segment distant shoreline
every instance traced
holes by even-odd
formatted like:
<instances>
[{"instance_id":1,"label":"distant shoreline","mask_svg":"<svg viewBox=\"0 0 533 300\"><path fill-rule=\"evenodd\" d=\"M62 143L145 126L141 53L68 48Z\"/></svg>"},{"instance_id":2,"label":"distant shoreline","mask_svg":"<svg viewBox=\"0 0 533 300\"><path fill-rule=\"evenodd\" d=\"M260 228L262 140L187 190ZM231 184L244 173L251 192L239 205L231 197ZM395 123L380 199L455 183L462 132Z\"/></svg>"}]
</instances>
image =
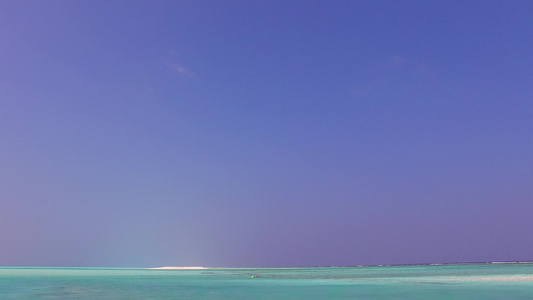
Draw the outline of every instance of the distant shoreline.
<instances>
[{"instance_id":1,"label":"distant shoreline","mask_svg":"<svg viewBox=\"0 0 533 300\"><path fill-rule=\"evenodd\" d=\"M533 264L533 261L495 261L491 262L461 262L439 263L429 263L407 264L389 264L367 265L322 266L303 266L281 267L213 267L191 266L165 266L161 267L145 268L151 270L197 270L220 269L281 269L304 268L346 268L369 267L391 267L414 266L439 266L462 265L478 265L501 264Z\"/></svg>"},{"instance_id":2,"label":"distant shoreline","mask_svg":"<svg viewBox=\"0 0 533 300\"><path fill-rule=\"evenodd\" d=\"M194 266L164 266L162 267L149 268L147 269L156 270L199 270L210 269L206 267Z\"/></svg>"},{"instance_id":3,"label":"distant shoreline","mask_svg":"<svg viewBox=\"0 0 533 300\"><path fill-rule=\"evenodd\" d=\"M289 269L312 268L350 268L373 267L403 267L414 266L412 267L421 266L442 266L465 265L486 265L529 264L533 264L533 261L491 261L487 262L456 262L434 263L395 264L387 264L365 265L360 264L348 265L334 265L294 266L264 267L215 267L193 266L173 266L151 267L103 267L63 266L28 266L0 265L1 269L10 268L25 268L29 269L36 268L55 268L74 269L78 268L97 269L133 269L156 270L203 270L246 269Z\"/></svg>"}]
</instances>

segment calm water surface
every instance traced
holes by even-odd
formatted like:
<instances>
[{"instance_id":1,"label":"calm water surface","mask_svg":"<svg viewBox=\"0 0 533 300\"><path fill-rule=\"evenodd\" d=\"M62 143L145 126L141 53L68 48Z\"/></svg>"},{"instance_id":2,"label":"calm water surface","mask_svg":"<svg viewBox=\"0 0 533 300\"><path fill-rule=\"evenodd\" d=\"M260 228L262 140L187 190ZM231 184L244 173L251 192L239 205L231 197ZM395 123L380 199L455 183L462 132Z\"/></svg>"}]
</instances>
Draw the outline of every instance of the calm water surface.
<instances>
[{"instance_id":1,"label":"calm water surface","mask_svg":"<svg viewBox=\"0 0 533 300\"><path fill-rule=\"evenodd\" d=\"M307 299L393 299L397 300L412 299L468 299L472 300L533 299L533 264L489 264L483 265L406 266L388 267L334 268L250 269L167 270L71 268L0 268L0 300L55 299L213 299ZM259 278L250 278L256 274Z\"/></svg>"}]
</instances>

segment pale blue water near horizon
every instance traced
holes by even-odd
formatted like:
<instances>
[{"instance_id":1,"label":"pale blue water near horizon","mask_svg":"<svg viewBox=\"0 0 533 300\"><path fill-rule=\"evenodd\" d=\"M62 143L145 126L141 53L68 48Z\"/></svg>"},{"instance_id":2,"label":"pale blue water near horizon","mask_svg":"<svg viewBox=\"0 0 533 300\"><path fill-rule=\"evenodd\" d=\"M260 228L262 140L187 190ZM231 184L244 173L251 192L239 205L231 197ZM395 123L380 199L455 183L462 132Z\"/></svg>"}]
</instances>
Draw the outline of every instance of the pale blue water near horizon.
<instances>
[{"instance_id":1,"label":"pale blue water near horizon","mask_svg":"<svg viewBox=\"0 0 533 300\"><path fill-rule=\"evenodd\" d=\"M0 268L0 299L6 300L99 299L293 299L393 299L397 300L418 299L469 299L474 300L533 299L533 264L479 264L475 265L462 265L363 267L299 268L168 270L91 268L52 268L4 267ZM250 278L256 274L259 278Z\"/></svg>"}]
</instances>

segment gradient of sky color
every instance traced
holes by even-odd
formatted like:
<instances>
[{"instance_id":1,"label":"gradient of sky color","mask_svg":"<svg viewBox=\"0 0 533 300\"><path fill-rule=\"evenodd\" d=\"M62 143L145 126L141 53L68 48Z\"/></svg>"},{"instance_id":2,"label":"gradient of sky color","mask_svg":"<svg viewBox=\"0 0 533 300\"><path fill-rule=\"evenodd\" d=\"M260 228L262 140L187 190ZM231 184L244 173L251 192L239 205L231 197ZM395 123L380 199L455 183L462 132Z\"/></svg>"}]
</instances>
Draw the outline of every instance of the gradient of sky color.
<instances>
[{"instance_id":1,"label":"gradient of sky color","mask_svg":"<svg viewBox=\"0 0 533 300\"><path fill-rule=\"evenodd\" d=\"M33 266L124 266L197 265L227 267L254 267L522 260L533 260L533 21L533 1L115 1L1 1L0 6L0 265Z\"/></svg>"}]
</instances>

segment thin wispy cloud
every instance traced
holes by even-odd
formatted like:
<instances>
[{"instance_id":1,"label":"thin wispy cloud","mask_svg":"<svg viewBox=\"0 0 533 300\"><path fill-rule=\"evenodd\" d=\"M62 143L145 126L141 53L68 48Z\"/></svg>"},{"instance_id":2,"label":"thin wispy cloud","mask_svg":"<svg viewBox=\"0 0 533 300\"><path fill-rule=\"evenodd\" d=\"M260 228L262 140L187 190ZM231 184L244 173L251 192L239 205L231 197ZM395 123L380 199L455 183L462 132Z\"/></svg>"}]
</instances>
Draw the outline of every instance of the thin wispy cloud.
<instances>
[{"instance_id":1,"label":"thin wispy cloud","mask_svg":"<svg viewBox=\"0 0 533 300\"><path fill-rule=\"evenodd\" d=\"M411 59L399 54L393 54L383 59L381 63L372 71L368 72L368 76L367 80L360 81L356 83L349 89L350 93L355 99L362 100L371 100L384 99L388 97L408 94L431 81L433 70L428 66L415 59Z\"/></svg>"},{"instance_id":2,"label":"thin wispy cloud","mask_svg":"<svg viewBox=\"0 0 533 300\"><path fill-rule=\"evenodd\" d=\"M404 55L394 54L389 57L390 61L389 65L391 65L394 69L394 67L398 67L401 65L403 69L407 72L416 72L423 75L427 75L432 73L432 69L428 66L425 64L421 63L415 59L408 59L403 56Z\"/></svg>"},{"instance_id":3,"label":"thin wispy cloud","mask_svg":"<svg viewBox=\"0 0 533 300\"><path fill-rule=\"evenodd\" d=\"M162 61L163 65L167 68L171 70L174 74L181 78L191 79L196 77L196 74L183 64L181 59L179 58L176 50L170 50Z\"/></svg>"},{"instance_id":4,"label":"thin wispy cloud","mask_svg":"<svg viewBox=\"0 0 533 300\"><path fill-rule=\"evenodd\" d=\"M166 67L171 69L174 73L180 77L185 78L191 78L191 79L195 77L195 73L190 70L182 64L181 63L166 61L165 60L164 64Z\"/></svg>"}]
</instances>

